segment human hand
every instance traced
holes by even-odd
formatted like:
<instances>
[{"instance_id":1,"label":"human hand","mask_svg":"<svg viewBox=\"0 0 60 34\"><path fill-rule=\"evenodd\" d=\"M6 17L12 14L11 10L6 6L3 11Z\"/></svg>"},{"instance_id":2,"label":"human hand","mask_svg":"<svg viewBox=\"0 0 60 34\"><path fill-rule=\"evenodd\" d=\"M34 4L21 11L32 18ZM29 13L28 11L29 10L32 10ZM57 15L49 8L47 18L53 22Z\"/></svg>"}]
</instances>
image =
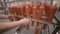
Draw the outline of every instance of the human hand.
<instances>
[{"instance_id":1,"label":"human hand","mask_svg":"<svg viewBox=\"0 0 60 34\"><path fill-rule=\"evenodd\" d=\"M22 18L15 16L10 16L7 18L11 21L18 21Z\"/></svg>"},{"instance_id":2,"label":"human hand","mask_svg":"<svg viewBox=\"0 0 60 34\"><path fill-rule=\"evenodd\" d=\"M28 18L23 18L25 19L21 19L20 22L24 24L26 24L30 21L29 20Z\"/></svg>"}]
</instances>

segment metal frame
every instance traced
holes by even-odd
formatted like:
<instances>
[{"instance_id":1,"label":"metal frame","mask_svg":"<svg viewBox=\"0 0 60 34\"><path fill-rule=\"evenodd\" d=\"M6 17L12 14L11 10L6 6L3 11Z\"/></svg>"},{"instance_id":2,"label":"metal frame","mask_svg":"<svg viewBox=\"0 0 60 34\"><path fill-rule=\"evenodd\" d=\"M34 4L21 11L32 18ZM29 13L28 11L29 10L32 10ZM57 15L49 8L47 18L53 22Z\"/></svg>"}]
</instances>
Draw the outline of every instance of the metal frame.
<instances>
[{"instance_id":1,"label":"metal frame","mask_svg":"<svg viewBox=\"0 0 60 34\"><path fill-rule=\"evenodd\" d=\"M52 34L56 34L60 29L60 25L59 27L60 23L60 21L58 20L56 16L55 17L55 18L58 24L54 31L53 30Z\"/></svg>"}]
</instances>

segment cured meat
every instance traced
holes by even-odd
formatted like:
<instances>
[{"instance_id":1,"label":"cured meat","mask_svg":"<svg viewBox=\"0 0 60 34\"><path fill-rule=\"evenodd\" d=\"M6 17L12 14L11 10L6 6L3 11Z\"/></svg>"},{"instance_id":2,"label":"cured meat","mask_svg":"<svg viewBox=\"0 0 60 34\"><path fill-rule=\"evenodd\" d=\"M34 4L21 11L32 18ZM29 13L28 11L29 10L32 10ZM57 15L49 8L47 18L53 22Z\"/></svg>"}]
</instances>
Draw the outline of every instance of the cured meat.
<instances>
[{"instance_id":1,"label":"cured meat","mask_svg":"<svg viewBox=\"0 0 60 34\"><path fill-rule=\"evenodd\" d=\"M41 20L42 20L43 13L44 9L44 5L42 5L39 7L38 14L38 19Z\"/></svg>"},{"instance_id":2,"label":"cured meat","mask_svg":"<svg viewBox=\"0 0 60 34\"><path fill-rule=\"evenodd\" d=\"M35 33L35 34L39 34L40 28L40 26L36 26Z\"/></svg>"},{"instance_id":3,"label":"cured meat","mask_svg":"<svg viewBox=\"0 0 60 34\"><path fill-rule=\"evenodd\" d=\"M20 16L24 16L25 6L22 6L21 4L19 13L21 13Z\"/></svg>"},{"instance_id":4,"label":"cured meat","mask_svg":"<svg viewBox=\"0 0 60 34\"><path fill-rule=\"evenodd\" d=\"M54 17L55 13L56 13L57 7L46 4L45 6L46 16L47 14L47 19L46 20L51 22ZM45 30L48 25L49 24L44 24L43 26L43 30Z\"/></svg>"},{"instance_id":5,"label":"cured meat","mask_svg":"<svg viewBox=\"0 0 60 34\"><path fill-rule=\"evenodd\" d=\"M11 14L15 14L15 7L13 6L8 8L9 10L10 15Z\"/></svg>"},{"instance_id":6,"label":"cured meat","mask_svg":"<svg viewBox=\"0 0 60 34\"><path fill-rule=\"evenodd\" d=\"M14 14L19 15L19 6L16 6L15 9L15 10L16 13Z\"/></svg>"},{"instance_id":7,"label":"cured meat","mask_svg":"<svg viewBox=\"0 0 60 34\"><path fill-rule=\"evenodd\" d=\"M26 5L25 10L26 8L26 17L29 18L30 18L30 9L29 5ZM31 23L28 23L25 25L27 30L29 29L29 24Z\"/></svg>"},{"instance_id":8,"label":"cured meat","mask_svg":"<svg viewBox=\"0 0 60 34\"><path fill-rule=\"evenodd\" d=\"M11 16L9 16L9 19L12 21L14 21L14 16L13 16L15 13L15 6L12 6L8 8L9 10L9 12Z\"/></svg>"},{"instance_id":9,"label":"cured meat","mask_svg":"<svg viewBox=\"0 0 60 34\"><path fill-rule=\"evenodd\" d=\"M31 10L30 14L32 14L34 4L30 4L30 8Z\"/></svg>"},{"instance_id":10,"label":"cured meat","mask_svg":"<svg viewBox=\"0 0 60 34\"><path fill-rule=\"evenodd\" d=\"M35 4L33 7L32 14L32 18L35 19L36 19L37 14L36 16L37 9L37 6ZM32 26L34 26L34 21L32 21Z\"/></svg>"}]
</instances>

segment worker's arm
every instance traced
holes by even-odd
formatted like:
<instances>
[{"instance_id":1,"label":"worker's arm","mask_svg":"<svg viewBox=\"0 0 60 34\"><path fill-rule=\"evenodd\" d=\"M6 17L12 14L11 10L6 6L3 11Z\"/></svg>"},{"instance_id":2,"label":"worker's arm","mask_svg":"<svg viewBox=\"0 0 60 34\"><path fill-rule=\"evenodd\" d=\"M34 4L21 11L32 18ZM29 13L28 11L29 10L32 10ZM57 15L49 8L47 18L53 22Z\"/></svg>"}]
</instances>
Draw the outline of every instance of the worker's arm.
<instances>
[{"instance_id":1,"label":"worker's arm","mask_svg":"<svg viewBox=\"0 0 60 34\"><path fill-rule=\"evenodd\" d=\"M0 33L4 32L8 30L16 27L28 22L30 20L26 18L25 18L23 19L22 20L9 23L0 23Z\"/></svg>"},{"instance_id":2,"label":"worker's arm","mask_svg":"<svg viewBox=\"0 0 60 34\"><path fill-rule=\"evenodd\" d=\"M2 14L1 16L0 14L0 19L6 19L10 16L8 15L6 15Z\"/></svg>"}]
</instances>

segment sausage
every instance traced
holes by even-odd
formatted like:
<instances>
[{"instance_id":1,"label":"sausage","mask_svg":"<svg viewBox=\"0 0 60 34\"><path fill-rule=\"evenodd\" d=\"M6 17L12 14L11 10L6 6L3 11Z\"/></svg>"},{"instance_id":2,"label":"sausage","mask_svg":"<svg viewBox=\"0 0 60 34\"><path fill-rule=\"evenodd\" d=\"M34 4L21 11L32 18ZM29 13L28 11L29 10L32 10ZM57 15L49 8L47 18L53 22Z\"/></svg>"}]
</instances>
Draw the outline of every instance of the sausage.
<instances>
[{"instance_id":1,"label":"sausage","mask_svg":"<svg viewBox=\"0 0 60 34\"><path fill-rule=\"evenodd\" d=\"M42 17L45 16L47 15L42 13L45 13L45 6L43 5L42 4L39 8L39 17L37 17L41 20L42 20L46 21L46 17ZM47 24L44 24L42 28L44 29L42 30L46 29Z\"/></svg>"},{"instance_id":2,"label":"sausage","mask_svg":"<svg viewBox=\"0 0 60 34\"><path fill-rule=\"evenodd\" d=\"M48 21L52 21L53 18L56 12L57 8L57 7L46 4L46 11L47 19Z\"/></svg>"},{"instance_id":3,"label":"sausage","mask_svg":"<svg viewBox=\"0 0 60 34\"><path fill-rule=\"evenodd\" d=\"M19 7L17 6L15 6L14 9L16 15L19 15L19 11L18 13L19 10ZM20 17L16 16L14 16L14 20L17 21L21 20L20 19Z\"/></svg>"},{"instance_id":4,"label":"sausage","mask_svg":"<svg viewBox=\"0 0 60 34\"><path fill-rule=\"evenodd\" d=\"M32 14L32 13L33 9L32 11L34 4L30 4L30 8L31 10L30 14Z\"/></svg>"},{"instance_id":5,"label":"sausage","mask_svg":"<svg viewBox=\"0 0 60 34\"><path fill-rule=\"evenodd\" d=\"M14 16L11 16L14 15L15 13L15 6L11 6L10 8L9 6L9 12L11 15L10 17L9 15L9 17L11 21L14 21L15 20Z\"/></svg>"},{"instance_id":6,"label":"sausage","mask_svg":"<svg viewBox=\"0 0 60 34\"><path fill-rule=\"evenodd\" d=\"M31 10L30 14L33 14L33 11L32 13L34 4L30 4L30 8ZM32 26L34 26L34 21L32 21Z\"/></svg>"},{"instance_id":7,"label":"sausage","mask_svg":"<svg viewBox=\"0 0 60 34\"><path fill-rule=\"evenodd\" d=\"M51 7L50 12L49 10L50 13L47 19L47 20L52 21L53 17L54 18L57 8L58 7Z\"/></svg>"},{"instance_id":8,"label":"sausage","mask_svg":"<svg viewBox=\"0 0 60 34\"><path fill-rule=\"evenodd\" d=\"M25 10L26 8L26 17L29 18L30 18L30 9L29 5L26 5ZM29 23L25 25L27 30L29 29L29 24L31 23Z\"/></svg>"},{"instance_id":9,"label":"sausage","mask_svg":"<svg viewBox=\"0 0 60 34\"><path fill-rule=\"evenodd\" d=\"M39 3L37 3L37 5L38 11L41 4Z\"/></svg>"},{"instance_id":10,"label":"sausage","mask_svg":"<svg viewBox=\"0 0 60 34\"><path fill-rule=\"evenodd\" d=\"M46 16L47 14L47 19L46 20L51 22L54 17L55 13L56 13L57 7L56 7L46 4L45 6ZM43 30L45 30L48 25L49 24L44 24L43 26Z\"/></svg>"},{"instance_id":11,"label":"sausage","mask_svg":"<svg viewBox=\"0 0 60 34\"><path fill-rule=\"evenodd\" d=\"M26 17L29 18L30 16L30 10L31 12L29 5L26 5Z\"/></svg>"},{"instance_id":12,"label":"sausage","mask_svg":"<svg viewBox=\"0 0 60 34\"><path fill-rule=\"evenodd\" d=\"M24 16L24 6L22 6L24 5L20 6L20 10L19 13L21 13L20 16Z\"/></svg>"},{"instance_id":13,"label":"sausage","mask_svg":"<svg viewBox=\"0 0 60 34\"><path fill-rule=\"evenodd\" d=\"M20 5L19 8L19 16L24 16L25 14L25 5ZM25 24L23 26L25 29Z\"/></svg>"},{"instance_id":14,"label":"sausage","mask_svg":"<svg viewBox=\"0 0 60 34\"><path fill-rule=\"evenodd\" d=\"M45 4L45 12L47 17L46 20L51 21L48 19L50 12L49 13L51 6L52 5ZM47 28L48 24L44 24L42 28L44 30Z\"/></svg>"},{"instance_id":15,"label":"sausage","mask_svg":"<svg viewBox=\"0 0 60 34\"><path fill-rule=\"evenodd\" d=\"M37 6L35 5L34 4L32 11L32 18L35 19L36 19L37 14L36 16L37 9ZM34 21L32 21L32 26L34 26Z\"/></svg>"},{"instance_id":16,"label":"sausage","mask_svg":"<svg viewBox=\"0 0 60 34\"><path fill-rule=\"evenodd\" d=\"M37 6L37 11L38 9L37 14L37 19L40 20L39 17L40 19L40 14L43 15L41 14L39 8L40 10L40 4L38 2L36 6ZM37 26L41 25L40 24L40 22L37 22Z\"/></svg>"},{"instance_id":17,"label":"sausage","mask_svg":"<svg viewBox=\"0 0 60 34\"><path fill-rule=\"evenodd\" d=\"M39 34L40 28L40 26L36 26L35 33L35 34Z\"/></svg>"},{"instance_id":18,"label":"sausage","mask_svg":"<svg viewBox=\"0 0 60 34\"><path fill-rule=\"evenodd\" d=\"M38 14L38 19L41 20L42 20L43 13L44 9L44 5L42 5L39 7Z\"/></svg>"},{"instance_id":19,"label":"sausage","mask_svg":"<svg viewBox=\"0 0 60 34\"><path fill-rule=\"evenodd\" d=\"M41 20L43 15L44 5L40 5L39 8L37 18L39 20ZM39 24L41 23L37 22L37 26L41 25Z\"/></svg>"},{"instance_id":20,"label":"sausage","mask_svg":"<svg viewBox=\"0 0 60 34\"><path fill-rule=\"evenodd\" d=\"M33 19L37 19L36 18L37 6L33 6L32 17Z\"/></svg>"},{"instance_id":21,"label":"sausage","mask_svg":"<svg viewBox=\"0 0 60 34\"><path fill-rule=\"evenodd\" d=\"M38 10L37 15L36 15L38 20L40 20L42 15L41 7L38 5L37 4L37 8ZM38 21L37 23L35 31L35 34L39 34L40 28L40 23Z\"/></svg>"},{"instance_id":22,"label":"sausage","mask_svg":"<svg viewBox=\"0 0 60 34\"><path fill-rule=\"evenodd\" d=\"M46 14L47 16L47 20L50 21L49 17L51 16L49 16L50 14L51 5L46 4L45 7Z\"/></svg>"},{"instance_id":23,"label":"sausage","mask_svg":"<svg viewBox=\"0 0 60 34\"><path fill-rule=\"evenodd\" d=\"M19 15L19 6L16 6L15 11L16 9L16 15Z\"/></svg>"},{"instance_id":24,"label":"sausage","mask_svg":"<svg viewBox=\"0 0 60 34\"><path fill-rule=\"evenodd\" d=\"M11 14L15 14L15 12L14 8L15 10L14 6L12 6L8 8L9 10L10 15Z\"/></svg>"}]
</instances>

